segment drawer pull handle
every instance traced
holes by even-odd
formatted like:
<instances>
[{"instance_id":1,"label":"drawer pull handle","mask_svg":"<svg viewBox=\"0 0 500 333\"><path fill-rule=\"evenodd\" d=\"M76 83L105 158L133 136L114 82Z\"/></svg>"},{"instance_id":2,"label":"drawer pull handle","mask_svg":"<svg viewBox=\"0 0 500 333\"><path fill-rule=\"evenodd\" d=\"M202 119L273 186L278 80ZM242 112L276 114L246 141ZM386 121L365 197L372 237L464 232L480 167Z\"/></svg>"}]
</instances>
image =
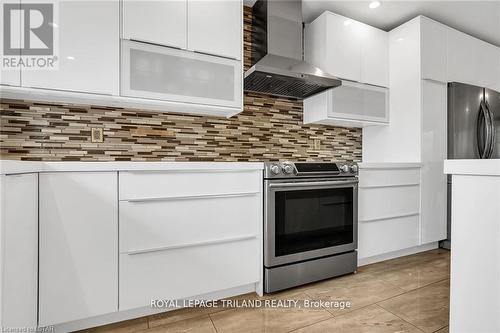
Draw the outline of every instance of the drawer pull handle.
<instances>
[{"instance_id":1,"label":"drawer pull handle","mask_svg":"<svg viewBox=\"0 0 500 333\"><path fill-rule=\"evenodd\" d=\"M404 183L402 184L392 184L374 185L362 185L358 188L363 189L384 188L395 187L405 187L420 186L420 183Z\"/></svg>"},{"instance_id":2,"label":"drawer pull handle","mask_svg":"<svg viewBox=\"0 0 500 333\"><path fill-rule=\"evenodd\" d=\"M211 194L190 195L182 196L160 197L138 198L123 200L128 202L137 203L144 202L159 201L163 201L186 200L209 199L222 198L241 197L248 196L252 196L256 195L261 192L255 191L257 192L247 192L233 193Z\"/></svg>"},{"instance_id":3,"label":"drawer pull handle","mask_svg":"<svg viewBox=\"0 0 500 333\"><path fill-rule=\"evenodd\" d=\"M164 251L178 249L193 247L205 246L219 244L255 239L259 236L255 235L248 235L244 236L221 239L191 243L180 244L176 245L168 246L153 248L146 249L132 250L125 252L129 255L133 255L146 253L153 252Z\"/></svg>"},{"instance_id":4,"label":"drawer pull handle","mask_svg":"<svg viewBox=\"0 0 500 333\"><path fill-rule=\"evenodd\" d=\"M125 170L121 173L137 174L144 175L155 175L167 173L185 173L189 174L194 173L249 173L260 172L265 167L257 167L257 166L253 168L243 169L231 169L229 166L227 169L223 168L209 169L204 168L196 169L191 169L181 168L177 169L175 168L160 170L162 169L156 170ZM197 162L187 162L190 166ZM176 163L181 163L180 161ZM253 163L252 161L248 163ZM262 175L259 176L262 177Z\"/></svg>"},{"instance_id":5,"label":"drawer pull handle","mask_svg":"<svg viewBox=\"0 0 500 333\"><path fill-rule=\"evenodd\" d=\"M416 216L420 215L419 211L414 213L400 214L383 217L370 218L364 219L359 218L359 222L373 222L378 221L395 219L400 218Z\"/></svg>"}]
</instances>

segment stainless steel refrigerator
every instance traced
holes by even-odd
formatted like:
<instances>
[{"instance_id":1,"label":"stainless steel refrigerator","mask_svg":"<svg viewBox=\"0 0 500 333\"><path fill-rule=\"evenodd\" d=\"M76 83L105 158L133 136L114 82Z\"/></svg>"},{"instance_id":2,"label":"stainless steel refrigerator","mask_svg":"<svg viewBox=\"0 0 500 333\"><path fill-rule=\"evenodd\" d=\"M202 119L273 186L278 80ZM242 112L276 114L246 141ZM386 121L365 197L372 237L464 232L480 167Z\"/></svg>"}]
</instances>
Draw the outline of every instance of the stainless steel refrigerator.
<instances>
[{"instance_id":1,"label":"stainless steel refrigerator","mask_svg":"<svg viewBox=\"0 0 500 333\"><path fill-rule=\"evenodd\" d=\"M448 83L448 159L479 159L500 158L500 93L490 89L456 82ZM441 246L449 249L451 242L450 230L451 226L451 176L448 176L447 232L448 236L446 241L441 242Z\"/></svg>"}]
</instances>

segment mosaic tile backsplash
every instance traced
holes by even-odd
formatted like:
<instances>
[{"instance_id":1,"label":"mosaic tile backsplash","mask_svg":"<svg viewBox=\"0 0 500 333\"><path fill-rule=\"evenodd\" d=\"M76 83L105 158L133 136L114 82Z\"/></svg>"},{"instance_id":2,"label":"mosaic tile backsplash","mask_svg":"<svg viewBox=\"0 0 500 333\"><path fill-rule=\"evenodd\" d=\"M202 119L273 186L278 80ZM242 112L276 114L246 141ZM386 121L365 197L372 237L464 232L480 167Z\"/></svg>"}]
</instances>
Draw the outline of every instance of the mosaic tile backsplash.
<instances>
[{"instance_id":1,"label":"mosaic tile backsplash","mask_svg":"<svg viewBox=\"0 0 500 333\"><path fill-rule=\"evenodd\" d=\"M66 104L51 104L14 100L0 100L0 154L2 159L32 160L126 161L263 161L276 160L361 161L361 129L313 125L302 125L302 101L250 93L246 93L244 99L244 111L231 119L145 111L141 110ZM251 10L245 6L245 67L250 66L250 38ZM91 128L102 128L104 132L104 143L91 143Z\"/></svg>"}]
</instances>

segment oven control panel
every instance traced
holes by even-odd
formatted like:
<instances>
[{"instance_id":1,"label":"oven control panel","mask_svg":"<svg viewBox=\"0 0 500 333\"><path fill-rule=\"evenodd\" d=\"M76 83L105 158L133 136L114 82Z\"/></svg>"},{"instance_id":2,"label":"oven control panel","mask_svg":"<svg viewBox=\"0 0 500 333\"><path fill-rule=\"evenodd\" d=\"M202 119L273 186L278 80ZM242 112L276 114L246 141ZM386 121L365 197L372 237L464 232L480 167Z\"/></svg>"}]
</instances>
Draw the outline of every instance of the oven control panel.
<instances>
[{"instance_id":1,"label":"oven control panel","mask_svg":"<svg viewBox=\"0 0 500 333\"><path fill-rule=\"evenodd\" d=\"M358 172L358 167L356 163L318 162L294 162L285 161L281 162L265 162L265 169L264 178L287 178L310 177L337 177L356 176Z\"/></svg>"}]
</instances>

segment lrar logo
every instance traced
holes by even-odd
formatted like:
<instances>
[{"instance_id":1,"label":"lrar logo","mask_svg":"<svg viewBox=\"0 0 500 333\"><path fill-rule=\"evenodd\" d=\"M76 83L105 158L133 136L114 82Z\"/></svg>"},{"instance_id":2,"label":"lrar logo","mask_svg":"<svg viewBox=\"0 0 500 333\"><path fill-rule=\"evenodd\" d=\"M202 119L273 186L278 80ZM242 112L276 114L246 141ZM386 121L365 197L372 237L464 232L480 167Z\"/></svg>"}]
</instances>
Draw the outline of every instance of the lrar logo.
<instances>
[{"instance_id":1,"label":"lrar logo","mask_svg":"<svg viewBox=\"0 0 500 333\"><path fill-rule=\"evenodd\" d=\"M1 63L2 70L20 70L50 70L57 69L57 39L56 8L56 4L49 2L41 2L25 3L2 1L3 41L1 45L3 48Z\"/></svg>"}]
</instances>

